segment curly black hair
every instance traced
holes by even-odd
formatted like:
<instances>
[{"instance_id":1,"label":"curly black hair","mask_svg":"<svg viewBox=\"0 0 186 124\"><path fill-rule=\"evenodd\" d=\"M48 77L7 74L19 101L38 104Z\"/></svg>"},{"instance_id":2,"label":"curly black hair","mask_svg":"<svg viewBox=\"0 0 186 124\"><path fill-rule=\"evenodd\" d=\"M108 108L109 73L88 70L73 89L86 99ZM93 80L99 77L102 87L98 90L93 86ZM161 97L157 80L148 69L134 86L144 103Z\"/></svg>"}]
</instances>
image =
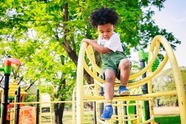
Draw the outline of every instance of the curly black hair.
<instances>
[{"instance_id":1,"label":"curly black hair","mask_svg":"<svg viewBox=\"0 0 186 124\"><path fill-rule=\"evenodd\" d=\"M118 14L113 10L115 9L110 8L106 8L102 7L98 9L97 9L91 13L90 18L90 24L91 22L92 26L97 27L99 25L103 25L109 23L114 24L112 25L116 25L118 22L118 18L119 20Z\"/></svg>"}]
</instances>

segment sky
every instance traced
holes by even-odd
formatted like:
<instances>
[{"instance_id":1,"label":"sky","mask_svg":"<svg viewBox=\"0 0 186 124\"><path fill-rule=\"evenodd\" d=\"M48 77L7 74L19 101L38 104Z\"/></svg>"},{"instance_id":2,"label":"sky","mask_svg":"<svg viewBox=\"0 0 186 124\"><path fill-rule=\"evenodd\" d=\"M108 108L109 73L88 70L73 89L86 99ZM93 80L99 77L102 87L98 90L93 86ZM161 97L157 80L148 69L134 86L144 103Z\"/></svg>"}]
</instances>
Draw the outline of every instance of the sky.
<instances>
[{"instance_id":1,"label":"sky","mask_svg":"<svg viewBox=\"0 0 186 124\"><path fill-rule=\"evenodd\" d=\"M180 45L177 45L176 50L174 53L175 55L179 66L186 66L186 29L186 0L166 0L164 4L164 8L161 11L155 10L155 14L153 17L153 18L155 21L155 22L159 27L160 28L168 30L166 31L168 32L172 32L172 33L176 38L182 42ZM171 67L169 63L165 68L167 68ZM134 53L132 56L136 56Z\"/></svg>"}]
</instances>

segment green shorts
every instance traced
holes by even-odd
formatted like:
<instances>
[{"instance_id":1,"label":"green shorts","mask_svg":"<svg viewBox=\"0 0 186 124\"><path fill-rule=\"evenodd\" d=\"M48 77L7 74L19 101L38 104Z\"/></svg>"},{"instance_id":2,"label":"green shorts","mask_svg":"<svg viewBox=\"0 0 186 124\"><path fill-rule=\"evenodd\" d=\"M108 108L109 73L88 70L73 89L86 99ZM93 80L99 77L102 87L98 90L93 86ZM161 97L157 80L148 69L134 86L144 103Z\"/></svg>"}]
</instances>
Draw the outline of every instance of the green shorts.
<instances>
[{"instance_id":1,"label":"green shorts","mask_svg":"<svg viewBox=\"0 0 186 124\"><path fill-rule=\"evenodd\" d=\"M116 52L110 51L110 52L106 54L102 54L101 56L103 64L102 67L102 76L100 76L104 79L105 79L105 75L104 73L106 69L109 69L114 71L116 75L117 78L120 79L120 70L118 68L119 64L122 59L126 58L126 57L123 52Z\"/></svg>"}]
</instances>

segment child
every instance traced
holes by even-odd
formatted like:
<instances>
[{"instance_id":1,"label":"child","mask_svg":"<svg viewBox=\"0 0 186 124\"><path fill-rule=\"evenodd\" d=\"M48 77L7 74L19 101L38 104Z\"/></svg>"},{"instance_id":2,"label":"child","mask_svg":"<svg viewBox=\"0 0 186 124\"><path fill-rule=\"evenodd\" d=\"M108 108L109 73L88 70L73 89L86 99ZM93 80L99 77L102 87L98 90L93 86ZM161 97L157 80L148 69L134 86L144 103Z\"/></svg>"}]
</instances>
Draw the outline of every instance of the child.
<instances>
[{"instance_id":1,"label":"child","mask_svg":"<svg viewBox=\"0 0 186 124\"><path fill-rule=\"evenodd\" d=\"M114 93L114 88L115 78L117 77L121 80L121 85L118 90L120 95L129 95L129 91L126 87L129 78L130 72L130 61L127 59L125 57L119 34L115 33L114 30L116 23L117 25L118 19L118 14L113 10L114 9L102 7L92 12L90 18L90 23L98 30L99 36L97 40L85 39L82 40L82 42L85 42L90 45L97 51L101 54L101 57L103 65L102 69L105 79L104 89L105 103L105 107L103 112L101 115L101 119L106 120L110 119L113 113L112 102L113 97Z\"/></svg>"}]
</instances>

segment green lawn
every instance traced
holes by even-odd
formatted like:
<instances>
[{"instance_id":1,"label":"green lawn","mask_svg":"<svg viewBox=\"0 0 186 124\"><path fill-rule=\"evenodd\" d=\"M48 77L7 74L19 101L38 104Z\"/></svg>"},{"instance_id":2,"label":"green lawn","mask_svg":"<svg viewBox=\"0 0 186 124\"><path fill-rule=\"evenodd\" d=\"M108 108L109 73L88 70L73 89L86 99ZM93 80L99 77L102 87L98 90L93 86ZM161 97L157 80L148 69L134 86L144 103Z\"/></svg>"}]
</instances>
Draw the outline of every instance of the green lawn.
<instances>
[{"instance_id":1,"label":"green lawn","mask_svg":"<svg viewBox=\"0 0 186 124\"><path fill-rule=\"evenodd\" d=\"M180 120L180 116L176 115L178 116L174 115L176 116L171 115L173 116L163 116L155 117L155 122L158 122L160 124L181 124Z\"/></svg>"},{"instance_id":2,"label":"green lawn","mask_svg":"<svg viewBox=\"0 0 186 124\"><path fill-rule=\"evenodd\" d=\"M155 117L155 122L158 122L160 124L181 124L180 120L180 116L158 116L160 117ZM72 123L71 117L68 119L64 119L64 124L67 124ZM92 118L86 118L86 124L91 124L93 122Z\"/></svg>"},{"instance_id":3,"label":"green lawn","mask_svg":"<svg viewBox=\"0 0 186 124\"><path fill-rule=\"evenodd\" d=\"M160 124L181 124L180 120L180 116L178 115L158 115L160 116L155 116L155 122L158 122ZM84 115L86 122L85 124L92 124L93 122L93 113L91 112L86 112L86 114ZM71 112L68 112L68 115L66 112L63 119L63 123L66 124L71 124L72 122L72 116Z\"/></svg>"}]
</instances>

